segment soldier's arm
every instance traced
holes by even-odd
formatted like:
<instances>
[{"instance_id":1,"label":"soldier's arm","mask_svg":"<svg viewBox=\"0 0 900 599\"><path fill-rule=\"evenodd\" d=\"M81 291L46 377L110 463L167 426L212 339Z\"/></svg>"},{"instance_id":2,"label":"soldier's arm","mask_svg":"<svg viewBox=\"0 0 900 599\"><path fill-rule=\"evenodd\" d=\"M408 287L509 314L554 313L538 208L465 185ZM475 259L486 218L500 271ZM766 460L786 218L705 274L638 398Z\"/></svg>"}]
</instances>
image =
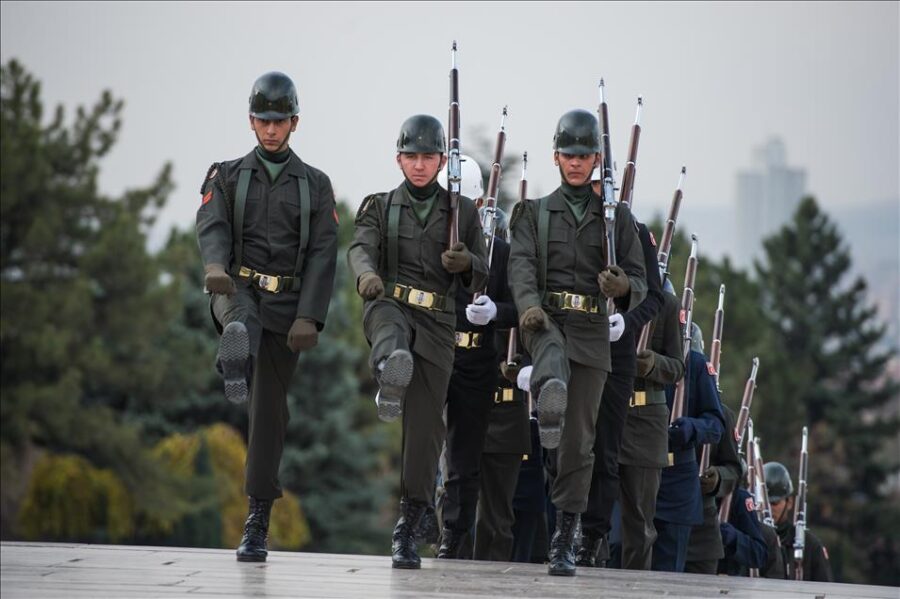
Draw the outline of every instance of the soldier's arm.
<instances>
[{"instance_id":1,"label":"soldier's arm","mask_svg":"<svg viewBox=\"0 0 900 599\"><path fill-rule=\"evenodd\" d=\"M498 293L498 298L493 298L497 307L497 315L495 321L496 329L509 329L517 326L517 313L509 286L507 273L510 249L508 244L499 244L495 242L494 253L492 260L492 277L496 277Z\"/></svg>"},{"instance_id":2,"label":"soldier's arm","mask_svg":"<svg viewBox=\"0 0 900 599\"><path fill-rule=\"evenodd\" d=\"M483 291L487 284L488 279L487 254L480 221L476 208L471 200L461 201L459 205L461 225L465 225L465 238L461 239L469 251L472 257L472 263L470 272L460 273L460 280L466 290L472 293Z\"/></svg>"},{"instance_id":3,"label":"soldier's arm","mask_svg":"<svg viewBox=\"0 0 900 599\"><path fill-rule=\"evenodd\" d=\"M691 360L690 385L689 391L692 395L695 402L695 415L692 419L696 431L695 442L696 446L703 444L717 444L724 432L725 426L718 396L713 377L709 373L706 367L706 361L702 355L692 351L689 360Z\"/></svg>"},{"instance_id":4,"label":"soldier's arm","mask_svg":"<svg viewBox=\"0 0 900 599\"><path fill-rule=\"evenodd\" d=\"M627 275L630 285L630 293L624 297L616 299L616 305L621 310L627 310L635 308L643 301L647 294L647 276L642 246L637 234L635 223L630 211L623 203L617 207L616 226L616 262Z\"/></svg>"},{"instance_id":5,"label":"soldier's arm","mask_svg":"<svg viewBox=\"0 0 900 599\"><path fill-rule=\"evenodd\" d=\"M214 164L210 169L206 179L201 188L201 204L196 215L196 229L201 256L204 266L212 264L221 264L227 272L232 258L232 235L231 212L225 193L225 180L226 174L223 166Z\"/></svg>"},{"instance_id":6,"label":"soldier's arm","mask_svg":"<svg viewBox=\"0 0 900 599\"><path fill-rule=\"evenodd\" d=\"M542 301L538 289L538 255L536 227L536 217L534 213L537 208L537 201L526 200L516 203L511 219L510 226L511 241L510 246L510 255L508 267L508 278L512 296L519 314L524 313L529 307L542 305Z\"/></svg>"},{"instance_id":7,"label":"soldier's arm","mask_svg":"<svg viewBox=\"0 0 900 599\"><path fill-rule=\"evenodd\" d=\"M809 557L804 556L804 570L810 572L810 581L827 582L833 582L833 575L827 553L821 541L818 537L813 537L807 530L807 546L806 550Z\"/></svg>"},{"instance_id":8,"label":"soldier's arm","mask_svg":"<svg viewBox=\"0 0 900 599\"><path fill-rule=\"evenodd\" d=\"M734 491L741 476L741 465L733 435L723 434L712 457L712 462L719 472L719 484L715 496L721 498ZM723 409L725 420L725 431L732 431L735 425L733 415L729 410Z\"/></svg>"},{"instance_id":9,"label":"soldier's arm","mask_svg":"<svg viewBox=\"0 0 900 599\"><path fill-rule=\"evenodd\" d=\"M347 254L348 263L354 275L357 284L361 275L368 272L373 272L380 275L379 269L382 239L379 214L384 208L379 195L370 195L363 200L355 219L354 235Z\"/></svg>"},{"instance_id":10,"label":"soldier's arm","mask_svg":"<svg viewBox=\"0 0 900 599\"><path fill-rule=\"evenodd\" d=\"M316 200L310 214L309 238L301 276L302 282L296 314L296 318L307 318L316 322L318 330L323 329L333 289L336 265L338 224L334 194L330 179L323 174L316 177L317 181L310 180L315 186L313 196Z\"/></svg>"},{"instance_id":11,"label":"soldier's arm","mask_svg":"<svg viewBox=\"0 0 900 599\"><path fill-rule=\"evenodd\" d=\"M663 300L656 249L648 230L644 224L638 224L638 234L645 266L647 289L646 299L624 314L625 326L627 330L638 331L654 318L662 308Z\"/></svg>"},{"instance_id":12,"label":"soldier's arm","mask_svg":"<svg viewBox=\"0 0 900 599\"><path fill-rule=\"evenodd\" d=\"M768 549L762 533L761 526L752 511L748 509L745 499L749 496L743 493L735 494L732 506L732 514L731 522L736 532L734 544L724 547L726 557L731 557L738 563L750 568L762 568L766 566L768 558Z\"/></svg>"},{"instance_id":13,"label":"soldier's arm","mask_svg":"<svg viewBox=\"0 0 900 599\"><path fill-rule=\"evenodd\" d=\"M668 302L664 300L664 305L658 317L657 326L661 329L660 336L655 336L653 342L653 350L656 354L653 368L646 378L654 382L665 385L674 384L684 376L685 372L684 362L682 357L681 330L678 319L678 310L676 302ZM661 345L656 345L658 340Z\"/></svg>"}]
</instances>

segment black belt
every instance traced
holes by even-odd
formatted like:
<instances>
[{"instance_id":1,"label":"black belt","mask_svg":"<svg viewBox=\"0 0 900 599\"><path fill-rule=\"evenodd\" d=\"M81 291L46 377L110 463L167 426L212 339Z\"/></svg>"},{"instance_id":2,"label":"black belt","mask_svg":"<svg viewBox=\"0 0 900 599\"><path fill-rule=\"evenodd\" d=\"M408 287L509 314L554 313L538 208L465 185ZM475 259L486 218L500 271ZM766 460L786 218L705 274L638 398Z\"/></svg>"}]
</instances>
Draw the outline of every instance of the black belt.
<instances>
[{"instance_id":1,"label":"black belt","mask_svg":"<svg viewBox=\"0 0 900 599\"><path fill-rule=\"evenodd\" d=\"M651 405L666 404L666 399L664 391L649 392L641 390L643 391L634 391L632 396L629 401L629 407L637 407Z\"/></svg>"},{"instance_id":2,"label":"black belt","mask_svg":"<svg viewBox=\"0 0 900 599\"><path fill-rule=\"evenodd\" d=\"M590 313L598 313L600 303L597 297L581 294L573 293L566 291L560 292L546 292L544 300L547 305L564 310L572 310Z\"/></svg>"},{"instance_id":3,"label":"black belt","mask_svg":"<svg viewBox=\"0 0 900 599\"><path fill-rule=\"evenodd\" d=\"M447 304L446 297L430 291L417 289L410 286L395 283L388 285L389 295L395 299L427 310L444 311Z\"/></svg>"},{"instance_id":4,"label":"black belt","mask_svg":"<svg viewBox=\"0 0 900 599\"><path fill-rule=\"evenodd\" d=\"M299 291L301 279L299 277L291 276L272 275L264 274L245 266L241 266L238 273L240 278L247 278L251 280L253 285L263 290L273 293L279 293L283 291Z\"/></svg>"}]
</instances>

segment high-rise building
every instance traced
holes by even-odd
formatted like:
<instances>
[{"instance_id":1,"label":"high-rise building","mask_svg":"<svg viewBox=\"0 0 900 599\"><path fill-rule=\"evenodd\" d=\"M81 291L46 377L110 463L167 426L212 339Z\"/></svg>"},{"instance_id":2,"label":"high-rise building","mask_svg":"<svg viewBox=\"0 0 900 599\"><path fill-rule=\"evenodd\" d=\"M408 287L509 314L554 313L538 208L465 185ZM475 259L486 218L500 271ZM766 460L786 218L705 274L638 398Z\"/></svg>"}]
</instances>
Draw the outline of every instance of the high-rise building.
<instances>
[{"instance_id":1,"label":"high-rise building","mask_svg":"<svg viewBox=\"0 0 900 599\"><path fill-rule=\"evenodd\" d=\"M735 264L744 267L751 267L753 259L761 255L763 238L776 231L790 220L805 193L806 181L806 170L788 167L784 143L778 138L772 138L753 152L753 167L749 170L739 172L737 176L737 209L736 238L739 244L734 253Z\"/></svg>"}]
</instances>

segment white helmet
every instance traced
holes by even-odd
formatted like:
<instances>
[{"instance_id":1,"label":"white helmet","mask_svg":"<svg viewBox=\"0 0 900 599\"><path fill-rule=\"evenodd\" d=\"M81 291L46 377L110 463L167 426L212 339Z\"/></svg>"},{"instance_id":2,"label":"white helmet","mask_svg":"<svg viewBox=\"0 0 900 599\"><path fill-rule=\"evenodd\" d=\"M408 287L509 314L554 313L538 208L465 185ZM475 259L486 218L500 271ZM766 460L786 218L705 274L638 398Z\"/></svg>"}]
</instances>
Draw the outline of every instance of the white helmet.
<instances>
[{"instance_id":1,"label":"white helmet","mask_svg":"<svg viewBox=\"0 0 900 599\"><path fill-rule=\"evenodd\" d=\"M483 175L480 165L471 157L467 155L460 155L461 169L461 195L476 200L483 197L484 193L483 182ZM442 186L447 186L447 165L438 173L438 181Z\"/></svg>"}]
</instances>

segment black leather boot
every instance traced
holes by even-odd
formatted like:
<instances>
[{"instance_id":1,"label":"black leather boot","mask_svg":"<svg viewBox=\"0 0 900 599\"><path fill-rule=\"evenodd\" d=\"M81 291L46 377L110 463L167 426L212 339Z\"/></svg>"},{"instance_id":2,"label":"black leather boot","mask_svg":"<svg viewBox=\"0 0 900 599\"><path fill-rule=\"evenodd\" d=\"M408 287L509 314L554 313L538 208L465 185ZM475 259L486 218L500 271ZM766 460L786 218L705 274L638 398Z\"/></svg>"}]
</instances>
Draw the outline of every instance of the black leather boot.
<instances>
[{"instance_id":1,"label":"black leather boot","mask_svg":"<svg viewBox=\"0 0 900 599\"><path fill-rule=\"evenodd\" d=\"M550 544L548 574L556 576L574 576L576 571L574 548L574 537L579 519L579 514L564 512L557 512L557 527Z\"/></svg>"},{"instance_id":2,"label":"black leather boot","mask_svg":"<svg viewBox=\"0 0 900 599\"><path fill-rule=\"evenodd\" d=\"M258 499L251 496L249 500L249 514L245 523L243 536L237 551L237 560L245 562L265 562L267 557L267 538L270 514L273 503L273 500Z\"/></svg>"},{"instance_id":3,"label":"black leather boot","mask_svg":"<svg viewBox=\"0 0 900 599\"><path fill-rule=\"evenodd\" d=\"M441 534L441 544L437 556L440 559L459 559L460 550L467 531L463 530L457 530L444 527Z\"/></svg>"},{"instance_id":4,"label":"black leather boot","mask_svg":"<svg viewBox=\"0 0 900 599\"><path fill-rule=\"evenodd\" d=\"M420 569L421 561L417 553L416 540L416 533L420 522L428 506L426 502L419 502L401 498L400 509L400 517L392 534L392 567L404 569Z\"/></svg>"},{"instance_id":5,"label":"black leather boot","mask_svg":"<svg viewBox=\"0 0 900 599\"><path fill-rule=\"evenodd\" d=\"M602 537L593 532L582 529L582 535L581 542L576 555L576 566L593 567L597 567L597 557L598 551Z\"/></svg>"},{"instance_id":6,"label":"black leather boot","mask_svg":"<svg viewBox=\"0 0 900 599\"><path fill-rule=\"evenodd\" d=\"M599 550L596 555L596 567L603 568L607 567L611 557L608 538L608 534L604 534L600 539Z\"/></svg>"}]
</instances>

